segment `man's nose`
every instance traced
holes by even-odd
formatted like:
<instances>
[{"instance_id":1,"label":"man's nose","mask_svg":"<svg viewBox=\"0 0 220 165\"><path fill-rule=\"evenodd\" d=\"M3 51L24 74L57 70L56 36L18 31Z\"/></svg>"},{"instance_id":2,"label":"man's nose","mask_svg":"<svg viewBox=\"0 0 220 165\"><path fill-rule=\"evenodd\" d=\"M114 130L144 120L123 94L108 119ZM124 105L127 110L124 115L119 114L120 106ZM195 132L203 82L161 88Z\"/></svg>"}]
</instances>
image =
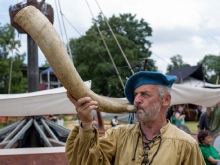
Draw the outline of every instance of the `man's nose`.
<instances>
[{"instance_id":1,"label":"man's nose","mask_svg":"<svg viewBox=\"0 0 220 165\"><path fill-rule=\"evenodd\" d=\"M142 99L140 94L137 94L134 99L134 105L137 104L142 103Z\"/></svg>"}]
</instances>

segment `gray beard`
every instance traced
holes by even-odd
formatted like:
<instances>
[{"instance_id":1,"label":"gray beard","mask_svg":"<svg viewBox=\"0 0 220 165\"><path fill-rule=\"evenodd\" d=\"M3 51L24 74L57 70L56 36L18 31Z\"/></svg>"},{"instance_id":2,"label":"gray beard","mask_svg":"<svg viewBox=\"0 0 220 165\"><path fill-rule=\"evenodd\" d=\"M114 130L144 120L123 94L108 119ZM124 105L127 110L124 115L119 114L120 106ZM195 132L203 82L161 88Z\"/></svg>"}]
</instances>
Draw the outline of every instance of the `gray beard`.
<instances>
[{"instance_id":1,"label":"gray beard","mask_svg":"<svg viewBox=\"0 0 220 165\"><path fill-rule=\"evenodd\" d=\"M135 115L136 119L139 121L147 122L148 121L153 121L157 118L159 113L161 110L161 104L159 101L151 104L150 104L148 108L145 107L139 104L137 105L135 105L135 107L138 111L138 109L142 109L144 112L145 113L140 113L136 112Z\"/></svg>"}]
</instances>

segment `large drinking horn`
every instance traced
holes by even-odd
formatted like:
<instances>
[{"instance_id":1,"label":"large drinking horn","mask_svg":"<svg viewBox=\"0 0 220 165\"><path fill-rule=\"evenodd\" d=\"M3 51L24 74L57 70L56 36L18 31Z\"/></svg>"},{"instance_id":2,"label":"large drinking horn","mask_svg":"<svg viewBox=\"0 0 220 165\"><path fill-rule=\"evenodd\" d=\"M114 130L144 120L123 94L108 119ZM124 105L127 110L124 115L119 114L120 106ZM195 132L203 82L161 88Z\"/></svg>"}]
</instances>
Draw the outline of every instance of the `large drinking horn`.
<instances>
[{"instance_id":1,"label":"large drinking horn","mask_svg":"<svg viewBox=\"0 0 220 165\"><path fill-rule=\"evenodd\" d=\"M63 45L55 29L46 17L37 9L33 6L27 6L18 12L14 18L14 21L20 25L32 38L37 44L40 48L48 61L54 72L57 77L63 85L72 96L77 99L87 96L91 97L91 98L99 103L98 111L106 112L111 113L131 113L135 111L134 106L125 104L121 104L107 100L103 98L96 94L87 87L84 83L76 70Z\"/></svg>"}]
</instances>

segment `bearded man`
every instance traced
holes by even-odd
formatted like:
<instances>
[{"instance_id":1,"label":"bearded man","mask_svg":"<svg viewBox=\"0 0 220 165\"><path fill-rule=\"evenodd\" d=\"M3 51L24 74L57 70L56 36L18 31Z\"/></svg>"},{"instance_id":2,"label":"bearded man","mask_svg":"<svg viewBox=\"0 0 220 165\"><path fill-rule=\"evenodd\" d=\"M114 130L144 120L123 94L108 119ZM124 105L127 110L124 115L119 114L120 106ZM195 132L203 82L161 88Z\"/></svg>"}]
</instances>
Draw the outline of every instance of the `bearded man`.
<instances>
[{"instance_id":1,"label":"bearded man","mask_svg":"<svg viewBox=\"0 0 220 165\"><path fill-rule=\"evenodd\" d=\"M166 165L205 165L205 163L197 143L191 136L170 123L166 118L166 113L171 101L171 87L177 78L174 76L165 75L157 72L143 71L134 74L127 80L125 88L125 95L130 103L135 105L136 111L135 116L139 122L134 124L122 125L108 129L104 136L100 137L96 128L92 124L92 116L91 111L98 108L98 103L89 97L86 97L76 100L67 92L67 96L74 105L82 121L80 126L74 127L68 138L66 145L66 155L70 165L151 165L157 165L161 164Z\"/></svg>"}]
</instances>

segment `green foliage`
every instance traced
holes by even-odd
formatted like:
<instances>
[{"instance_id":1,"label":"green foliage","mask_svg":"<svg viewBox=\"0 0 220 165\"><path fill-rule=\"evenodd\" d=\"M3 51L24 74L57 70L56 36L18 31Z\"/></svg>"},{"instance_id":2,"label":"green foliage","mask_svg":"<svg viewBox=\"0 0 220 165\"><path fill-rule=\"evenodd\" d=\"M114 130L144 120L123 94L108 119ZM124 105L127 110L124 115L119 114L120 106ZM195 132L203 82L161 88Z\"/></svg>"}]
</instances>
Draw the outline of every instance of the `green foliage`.
<instances>
[{"instance_id":1,"label":"green foliage","mask_svg":"<svg viewBox=\"0 0 220 165\"><path fill-rule=\"evenodd\" d=\"M200 65L201 63L203 67L203 71L207 79L211 81L210 82L215 84L217 79L217 76L220 76L220 56L216 55L214 55L208 54L210 55L206 55L199 63Z\"/></svg>"},{"instance_id":2,"label":"green foliage","mask_svg":"<svg viewBox=\"0 0 220 165\"><path fill-rule=\"evenodd\" d=\"M190 65L184 62L183 63L182 56L180 55L175 55L170 58L170 59L172 63L173 64L169 64L167 67L167 74L171 72L174 68L178 68L184 66L190 66Z\"/></svg>"},{"instance_id":3,"label":"green foliage","mask_svg":"<svg viewBox=\"0 0 220 165\"><path fill-rule=\"evenodd\" d=\"M120 75L125 85L126 77L130 77L132 73L129 69L127 64L110 30L103 17L100 14L95 21L94 19L93 25L86 33L86 35L79 38L70 40L70 45L73 56L73 60L77 70L84 81L88 80L92 80L92 89L95 93L105 95L109 95L113 97L124 97L123 91L124 90L120 82L107 51L104 45L101 37L96 26L98 26L103 36L117 68ZM152 43L146 39L152 35L152 30L149 26L147 22L142 19L140 21L136 19L136 15L126 14L122 14L118 17L113 15L109 20L109 23L111 27L133 70L136 72L140 70L140 65L141 61L145 58L149 58L151 54L149 49ZM149 70L156 71L157 69L154 64L155 62L152 60L148 60L146 69Z\"/></svg>"},{"instance_id":4,"label":"green foliage","mask_svg":"<svg viewBox=\"0 0 220 165\"><path fill-rule=\"evenodd\" d=\"M3 26L0 26L0 93L3 94L7 94L8 92L9 83L10 69L11 62L13 62L12 73L11 84L11 88L10 93L22 93L26 92L27 86L27 79L23 77L21 70L25 57L25 54L19 54L18 49L20 46L20 42L17 40L15 40L15 31L14 29L11 25L7 24ZM13 53L13 59L10 58L12 58L11 54Z\"/></svg>"},{"instance_id":5,"label":"green foliage","mask_svg":"<svg viewBox=\"0 0 220 165\"><path fill-rule=\"evenodd\" d=\"M45 59L45 63L40 66L43 67L50 67L50 65L48 61L46 60Z\"/></svg>"}]
</instances>

